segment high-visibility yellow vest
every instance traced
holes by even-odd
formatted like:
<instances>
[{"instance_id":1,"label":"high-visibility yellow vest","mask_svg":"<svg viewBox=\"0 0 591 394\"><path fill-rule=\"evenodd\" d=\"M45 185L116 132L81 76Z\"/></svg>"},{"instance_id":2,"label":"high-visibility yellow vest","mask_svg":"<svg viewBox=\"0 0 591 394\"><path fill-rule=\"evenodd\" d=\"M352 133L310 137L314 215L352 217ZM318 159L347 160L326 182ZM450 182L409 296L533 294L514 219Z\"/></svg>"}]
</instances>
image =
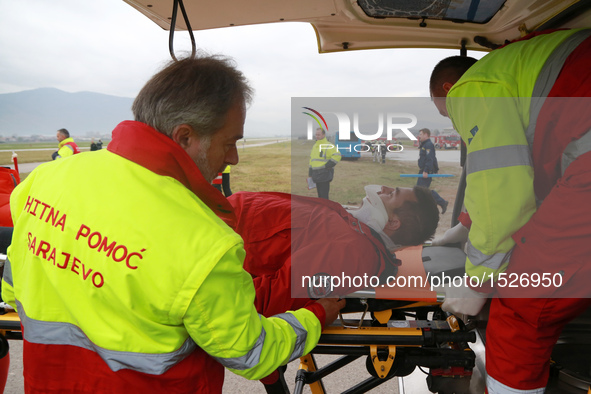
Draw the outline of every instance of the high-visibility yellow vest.
<instances>
[{"instance_id":1,"label":"high-visibility yellow vest","mask_svg":"<svg viewBox=\"0 0 591 394\"><path fill-rule=\"evenodd\" d=\"M526 131L530 121L530 109L532 93L541 71L550 55L578 30L564 30L513 43L503 48L491 52L476 63L457 81L448 93L446 104L455 129L459 132L467 146L467 184L464 202L472 221L467 248L466 273L486 281L504 271L507 267L514 242L511 236L529 220L536 210L536 202L533 186L533 169Z\"/></svg>"},{"instance_id":2,"label":"high-visibility yellow vest","mask_svg":"<svg viewBox=\"0 0 591 394\"><path fill-rule=\"evenodd\" d=\"M242 267L245 252L240 237L208 208L194 193L173 177L160 175L105 149L91 155L82 155L41 165L16 188L11 197L12 214L15 225L13 242L9 249L2 289L2 299L17 308L25 329L24 336L28 342L78 346L97 352L113 371L124 368L151 374L162 374L199 346L234 372L252 379L259 379L269 374L279 365L310 351L316 345L322 325L311 311L304 309L268 318L259 315L253 305L255 293L251 277Z\"/></svg>"},{"instance_id":3,"label":"high-visibility yellow vest","mask_svg":"<svg viewBox=\"0 0 591 394\"><path fill-rule=\"evenodd\" d=\"M80 153L80 151L78 147L75 143L73 139L74 138L67 138L63 140L58 144L58 154L57 158L63 158L71 156Z\"/></svg>"},{"instance_id":4,"label":"high-visibility yellow vest","mask_svg":"<svg viewBox=\"0 0 591 394\"><path fill-rule=\"evenodd\" d=\"M317 140L314 145L312 149L310 154L309 167L313 171L321 170L327 168L327 163L332 162L335 166L341 159L341 153L337 150L336 146L328 141L326 137L321 140Z\"/></svg>"}]
</instances>

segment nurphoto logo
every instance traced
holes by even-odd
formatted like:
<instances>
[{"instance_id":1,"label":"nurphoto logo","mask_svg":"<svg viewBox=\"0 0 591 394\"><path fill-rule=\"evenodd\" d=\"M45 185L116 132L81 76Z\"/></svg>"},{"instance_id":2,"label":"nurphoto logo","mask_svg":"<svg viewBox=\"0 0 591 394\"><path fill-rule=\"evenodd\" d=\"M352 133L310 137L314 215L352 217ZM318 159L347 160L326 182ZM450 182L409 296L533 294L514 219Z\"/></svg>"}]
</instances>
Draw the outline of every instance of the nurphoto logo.
<instances>
[{"instance_id":1,"label":"nurphoto logo","mask_svg":"<svg viewBox=\"0 0 591 394\"><path fill-rule=\"evenodd\" d=\"M338 124L338 136L339 140L350 140L352 132L361 140L372 141L384 136L384 128L386 132L386 140L393 140L393 130L402 131L410 140L414 141L418 139L408 130L418 123L417 117L413 114L407 113L377 113L377 131L372 134L365 134L361 132L359 125L359 112L353 113L353 122L351 122L349 115L343 112L324 112L336 116ZM315 127L314 123L326 131L328 131L328 126L324 116L319 112L309 107L302 107L311 112L302 112L310 118L307 123L307 140L313 140Z\"/></svg>"}]
</instances>

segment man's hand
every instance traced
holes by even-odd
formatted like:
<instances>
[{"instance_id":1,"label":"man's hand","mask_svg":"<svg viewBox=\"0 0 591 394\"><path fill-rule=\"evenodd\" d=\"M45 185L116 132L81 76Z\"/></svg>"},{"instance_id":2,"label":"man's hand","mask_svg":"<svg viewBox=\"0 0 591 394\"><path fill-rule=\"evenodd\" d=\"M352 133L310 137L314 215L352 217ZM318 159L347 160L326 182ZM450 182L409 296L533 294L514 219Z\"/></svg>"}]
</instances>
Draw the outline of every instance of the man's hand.
<instances>
[{"instance_id":1,"label":"man's hand","mask_svg":"<svg viewBox=\"0 0 591 394\"><path fill-rule=\"evenodd\" d=\"M462 242L466 242L468 238L469 231L462 223L458 223L457 225L449 229L445 232L443 236L437 237L431 241L431 245L435 246L439 246L453 243Z\"/></svg>"},{"instance_id":2,"label":"man's hand","mask_svg":"<svg viewBox=\"0 0 591 394\"><path fill-rule=\"evenodd\" d=\"M423 178L428 178L428 174L429 175L427 172L423 172Z\"/></svg>"},{"instance_id":3,"label":"man's hand","mask_svg":"<svg viewBox=\"0 0 591 394\"><path fill-rule=\"evenodd\" d=\"M463 314L473 316L478 314L486 302L488 295L484 293L477 292L466 286L457 287L452 285L447 285L439 287L433 287L434 290L440 293L445 293L445 300L441 306L442 310L448 312L455 314Z\"/></svg>"},{"instance_id":4,"label":"man's hand","mask_svg":"<svg viewBox=\"0 0 591 394\"><path fill-rule=\"evenodd\" d=\"M326 298L322 298L316 301L324 307L325 312L326 316L324 326L327 326L333 322L338 316L339 311L346 305L346 301L344 299Z\"/></svg>"}]
</instances>

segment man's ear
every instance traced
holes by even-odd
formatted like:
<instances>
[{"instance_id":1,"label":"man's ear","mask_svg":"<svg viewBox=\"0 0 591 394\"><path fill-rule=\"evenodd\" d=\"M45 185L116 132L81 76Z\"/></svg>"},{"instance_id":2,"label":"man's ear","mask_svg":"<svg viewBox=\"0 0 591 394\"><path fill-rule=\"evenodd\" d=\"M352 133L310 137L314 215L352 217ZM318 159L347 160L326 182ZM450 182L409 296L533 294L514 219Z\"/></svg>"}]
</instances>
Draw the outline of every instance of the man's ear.
<instances>
[{"instance_id":1,"label":"man's ear","mask_svg":"<svg viewBox=\"0 0 591 394\"><path fill-rule=\"evenodd\" d=\"M451 88L452 88L454 84L450 82L444 82L442 86L446 96Z\"/></svg>"},{"instance_id":2,"label":"man's ear","mask_svg":"<svg viewBox=\"0 0 591 394\"><path fill-rule=\"evenodd\" d=\"M395 214L393 214L386 224L383 230L386 235L391 236L400 228L401 224L399 217Z\"/></svg>"},{"instance_id":3,"label":"man's ear","mask_svg":"<svg viewBox=\"0 0 591 394\"><path fill-rule=\"evenodd\" d=\"M197 142L198 140L193 129L190 125L182 124L175 127L172 132L171 139L176 143L182 148L186 150L191 144Z\"/></svg>"}]
</instances>

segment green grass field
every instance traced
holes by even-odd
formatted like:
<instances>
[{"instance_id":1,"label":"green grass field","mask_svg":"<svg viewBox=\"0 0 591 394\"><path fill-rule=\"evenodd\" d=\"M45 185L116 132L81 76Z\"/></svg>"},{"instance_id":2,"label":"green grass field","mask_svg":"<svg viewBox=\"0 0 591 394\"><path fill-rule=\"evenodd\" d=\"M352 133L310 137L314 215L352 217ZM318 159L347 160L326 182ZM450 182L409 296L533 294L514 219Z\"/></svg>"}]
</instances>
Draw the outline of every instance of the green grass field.
<instances>
[{"instance_id":1,"label":"green grass field","mask_svg":"<svg viewBox=\"0 0 591 394\"><path fill-rule=\"evenodd\" d=\"M231 170L231 187L233 192L244 191L276 191L316 197L316 190L307 190L307 180L309 154L313 141L287 141L261 146L246 146L262 142L262 140L248 140L243 147L242 142L237 143L241 162ZM334 179L331 183L331 199L342 204L353 205L359 204L365 195L364 186L370 184L377 184L398 187L413 187L417 181L413 178L401 178L399 174L416 173L417 169L416 161L387 160L385 164L379 164L372 161L371 157L363 157L356 161L342 161L336 166ZM440 173L455 174L454 178L438 178L431 185L445 199L449 201L448 212L441 217L438 235L450 227L454 200L461 168L457 164L440 163ZM2 144L0 149L13 149L17 152L19 163L49 161L56 144ZM10 165L12 152L0 152L0 165ZM405 149L415 150L418 158L418 151L408 144ZM25 149L41 149L52 148L48 150L22 150ZM20 178L24 179L28 174L22 173ZM81 148L89 148L87 144Z\"/></svg>"},{"instance_id":2,"label":"green grass field","mask_svg":"<svg viewBox=\"0 0 591 394\"><path fill-rule=\"evenodd\" d=\"M0 165L12 165L12 151L15 151L18 155L18 162L23 163L42 162L51 160L51 155L57 148L57 141L54 143L7 143L0 144ZM265 138L263 139L248 139L245 141L240 141L238 144L239 149L245 146L271 141L276 141L279 139L273 138ZM90 141L84 141L77 144L82 151L88 151L90 148ZM105 140L103 146L106 147L109 141Z\"/></svg>"},{"instance_id":3,"label":"green grass field","mask_svg":"<svg viewBox=\"0 0 591 394\"><path fill-rule=\"evenodd\" d=\"M258 147L239 149L240 163L231 170L231 187L233 192L244 191L276 191L316 197L316 190L307 190L307 182L309 154L313 141L292 141ZM417 183L415 178L401 178L399 174L417 173L417 161L388 160L383 165L372 161L371 157L363 157L356 161L341 161L335 168L335 176L331 184L330 199L349 206L359 204L365 195L364 185L375 184L399 187L412 187ZM449 178L437 178L431 185L449 204L447 213L441 216L439 229L436 234L440 234L450 227L453 208L461 167L457 164L440 163L440 173L453 174L457 176ZM404 149L414 149L418 159L418 150L410 145Z\"/></svg>"}]
</instances>

